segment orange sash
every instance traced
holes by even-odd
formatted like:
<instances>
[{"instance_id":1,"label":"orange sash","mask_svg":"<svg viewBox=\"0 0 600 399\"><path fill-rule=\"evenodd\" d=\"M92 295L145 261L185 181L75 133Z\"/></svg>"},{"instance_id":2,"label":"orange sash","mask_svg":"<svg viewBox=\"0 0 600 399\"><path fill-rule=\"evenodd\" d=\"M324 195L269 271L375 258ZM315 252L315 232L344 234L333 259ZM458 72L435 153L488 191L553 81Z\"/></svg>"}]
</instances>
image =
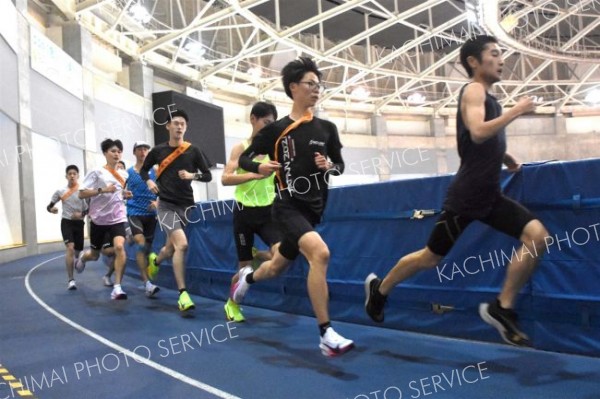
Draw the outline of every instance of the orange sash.
<instances>
[{"instance_id":1,"label":"orange sash","mask_svg":"<svg viewBox=\"0 0 600 399\"><path fill-rule=\"evenodd\" d=\"M124 189L126 183L122 176L114 169L109 168L108 166L104 166L105 169L110 172L121 185Z\"/></svg>"},{"instance_id":2,"label":"orange sash","mask_svg":"<svg viewBox=\"0 0 600 399\"><path fill-rule=\"evenodd\" d=\"M75 192L78 190L79 186L79 184L76 184L76 185L66 192L60 197L60 200L64 202L66 200Z\"/></svg>"},{"instance_id":3,"label":"orange sash","mask_svg":"<svg viewBox=\"0 0 600 399\"><path fill-rule=\"evenodd\" d=\"M191 142L183 142L181 145L165 158L160 164L156 173L156 180L161 175L168 166L184 152L191 146Z\"/></svg>"},{"instance_id":4,"label":"orange sash","mask_svg":"<svg viewBox=\"0 0 600 399\"><path fill-rule=\"evenodd\" d=\"M303 123L306 123L312 121L314 115L308 110L302 117L292 123L285 128L276 141L275 146L274 153L275 157L275 161L279 162L278 157L278 153L277 149L280 141L291 131L295 129ZM281 177L281 169L276 171L276 176L279 183L280 189L284 189L283 181Z\"/></svg>"}]
</instances>

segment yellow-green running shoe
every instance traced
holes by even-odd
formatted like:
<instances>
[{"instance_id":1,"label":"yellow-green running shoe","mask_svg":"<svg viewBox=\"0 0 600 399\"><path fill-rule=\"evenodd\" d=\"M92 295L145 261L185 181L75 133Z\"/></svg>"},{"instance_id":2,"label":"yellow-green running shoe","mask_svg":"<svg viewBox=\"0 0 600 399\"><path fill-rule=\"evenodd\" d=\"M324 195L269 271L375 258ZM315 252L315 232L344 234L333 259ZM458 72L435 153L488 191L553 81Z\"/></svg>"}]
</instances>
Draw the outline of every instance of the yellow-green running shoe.
<instances>
[{"instance_id":1,"label":"yellow-green running shoe","mask_svg":"<svg viewBox=\"0 0 600 399\"><path fill-rule=\"evenodd\" d=\"M187 291L185 291L181 293L180 294L178 302L179 310L182 312L184 312L195 309L195 306L189 295Z\"/></svg>"},{"instance_id":2,"label":"yellow-green running shoe","mask_svg":"<svg viewBox=\"0 0 600 399\"><path fill-rule=\"evenodd\" d=\"M230 297L224 307L227 319L230 321L237 322L243 322L246 320L241 312L239 305L235 303Z\"/></svg>"},{"instance_id":3,"label":"yellow-green running shoe","mask_svg":"<svg viewBox=\"0 0 600 399\"><path fill-rule=\"evenodd\" d=\"M159 267L156 263L157 254L153 252L149 254L148 259L148 265L146 270L147 272L148 278L153 281L156 277L159 271Z\"/></svg>"}]
</instances>

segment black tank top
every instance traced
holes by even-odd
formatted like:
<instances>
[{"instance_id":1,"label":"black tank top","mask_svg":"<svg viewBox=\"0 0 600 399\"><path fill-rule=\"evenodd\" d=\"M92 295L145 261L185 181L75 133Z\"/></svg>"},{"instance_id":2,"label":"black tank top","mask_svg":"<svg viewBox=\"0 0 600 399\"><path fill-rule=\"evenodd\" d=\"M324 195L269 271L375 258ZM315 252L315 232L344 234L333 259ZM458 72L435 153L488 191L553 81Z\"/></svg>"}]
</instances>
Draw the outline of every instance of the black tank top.
<instances>
[{"instance_id":1,"label":"black tank top","mask_svg":"<svg viewBox=\"0 0 600 399\"><path fill-rule=\"evenodd\" d=\"M482 218L488 215L495 201L501 193L500 182L500 175L506 148L506 138L504 127L493 137L479 144L472 141L470 132L465 125L462 117L461 108L462 97L466 84L461 90L458 101L457 118L457 147L461 161L459 169L448 190L444 208L464 216L474 218ZM485 105L485 121L493 120L502 114L502 108L495 97L486 92Z\"/></svg>"}]
</instances>

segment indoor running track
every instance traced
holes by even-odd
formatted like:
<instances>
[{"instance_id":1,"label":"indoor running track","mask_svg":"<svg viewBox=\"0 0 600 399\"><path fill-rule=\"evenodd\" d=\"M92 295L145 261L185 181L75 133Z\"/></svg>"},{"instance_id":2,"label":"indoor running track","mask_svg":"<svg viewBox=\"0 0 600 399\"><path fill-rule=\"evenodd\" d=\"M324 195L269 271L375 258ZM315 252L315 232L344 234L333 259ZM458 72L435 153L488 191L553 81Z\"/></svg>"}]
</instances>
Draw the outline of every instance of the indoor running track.
<instances>
[{"instance_id":1,"label":"indoor running track","mask_svg":"<svg viewBox=\"0 0 600 399\"><path fill-rule=\"evenodd\" d=\"M0 299L2 306L0 326L0 399L14 397L107 399L136 398L277 398L340 399L457 398L600 399L600 359L515 348L499 344L477 343L344 323L334 323L338 331L356 341L356 349L342 357L326 359L319 351L315 319L249 307L245 308L246 324L226 324L222 302L194 296L197 306L195 318L183 319L175 307L177 292L163 289L155 300L146 298L133 278L126 276L124 288L129 295L128 301L109 301L110 289L102 286L101 279L105 266L99 262L89 263L83 274L76 276L79 290L67 292L63 258L59 252L25 259L0 265ZM20 381L33 395L8 385Z\"/></svg>"}]
</instances>

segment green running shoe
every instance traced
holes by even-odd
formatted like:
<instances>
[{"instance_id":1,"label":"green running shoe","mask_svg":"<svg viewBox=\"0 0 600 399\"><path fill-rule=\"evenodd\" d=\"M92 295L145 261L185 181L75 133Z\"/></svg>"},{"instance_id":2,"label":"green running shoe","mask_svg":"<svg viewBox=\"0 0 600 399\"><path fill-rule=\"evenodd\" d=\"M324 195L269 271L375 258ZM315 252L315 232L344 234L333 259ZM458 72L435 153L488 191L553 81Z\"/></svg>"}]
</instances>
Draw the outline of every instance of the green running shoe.
<instances>
[{"instance_id":1,"label":"green running shoe","mask_svg":"<svg viewBox=\"0 0 600 399\"><path fill-rule=\"evenodd\" d=\"M157 254L153 252L149 254L148 259L148 265L146 270L147 272L148 278L153 281L154 281L159 271L159 267L156 263Z\"/></svg>"},{"instance_id":2,"label":"green running shoe","mask_svg":"<svg viewBox=\"0 0 600 399\"><path fill-rule=\"evenodd\" d=\"M230 321L237 322L243 322L246 320L241 312L239 305L235 303L230 297L224 307L227 319Z\"/></svg>"},{"instance_id":3,"label":"green running shoe","mask_svg":"<svg viewBox=\"0 0 600 399\"><path fill-rule=\"evenodd\" d=\"M195 306L189 295L187 291L185 291L181 293L180 294L178 302L179 310L182 312L187 312L187 311L195 309Z\"/></svg>"}]
</instances>

